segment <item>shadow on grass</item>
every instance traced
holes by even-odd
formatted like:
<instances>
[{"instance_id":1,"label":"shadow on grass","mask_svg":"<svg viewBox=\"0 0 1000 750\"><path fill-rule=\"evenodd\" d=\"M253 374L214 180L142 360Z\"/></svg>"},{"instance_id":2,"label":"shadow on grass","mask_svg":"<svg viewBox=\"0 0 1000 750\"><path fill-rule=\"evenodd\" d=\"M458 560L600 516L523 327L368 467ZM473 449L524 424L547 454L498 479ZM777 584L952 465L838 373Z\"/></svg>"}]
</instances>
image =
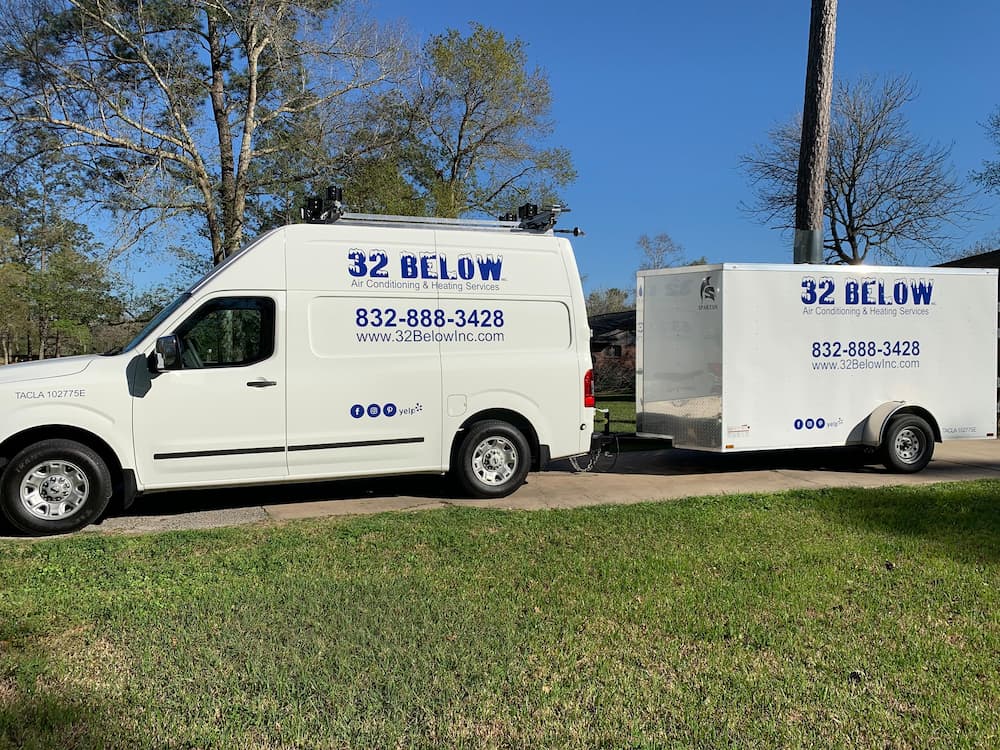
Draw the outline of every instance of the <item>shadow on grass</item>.
<instances>
[{"instance_id":1,"label":"shadow on grass","mask_svg":"<svg viewBox=\"0 0 1000 750\"><path fill-rule=\"evenodd\" d=\"M82 704L79 696L35 695L17 695L11 700L0 700L0 747L22 750L112 750L123 747L117 738L113 739L108 736L105 721L97 706Z\"/></svg>"},{"instance_id":2,"label":"shadow on grass","mask_svg":"<svg viewBox=\"0 0 1000 750\"><path fill-rule=\"evenodd\" d=\"M818 504L819 511L831 521L864 531L872 531L928 541L954 560L967 563L995 565L1000 562L1000 481L983 481L973 483L872 489L856 488L831 489L823 492Z\"/></svg>"},{"instance_id":3,"label":"shadow on grass","mask_svg":"<svg viewBox=\"0 0 1000 750\"><path fill-rule=\"evenodd\" d=\"M0 659L0 750L14 749L23 750L90 750L123 748L122 738L113 736L112 720L102 703L94 697L83 694L80 684L69 684L58 676L57 671L46 656L17 649L9 650L9 644L0 643L0 648L5 651Z\"/></svg>"}]
</instances>

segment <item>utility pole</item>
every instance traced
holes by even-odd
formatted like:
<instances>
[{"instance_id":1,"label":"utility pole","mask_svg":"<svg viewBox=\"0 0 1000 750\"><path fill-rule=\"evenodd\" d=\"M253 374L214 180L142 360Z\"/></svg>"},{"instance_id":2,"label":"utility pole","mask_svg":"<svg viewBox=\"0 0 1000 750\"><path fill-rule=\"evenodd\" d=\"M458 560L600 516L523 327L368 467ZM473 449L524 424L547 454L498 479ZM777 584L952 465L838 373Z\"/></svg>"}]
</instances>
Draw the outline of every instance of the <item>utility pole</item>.
<instances>
[{"instance_id":1,"label":"utility pole","mask_svg":"<svg viewBox=\"0 0 1000 750\"><path fill-rule=\"evenodd\" d=\"M810 27L798 172L793 258L795 263L821 263L823 254L823 232L825 189L828 160L837 0L812 0Z\"/></svg>"}]
</instances>

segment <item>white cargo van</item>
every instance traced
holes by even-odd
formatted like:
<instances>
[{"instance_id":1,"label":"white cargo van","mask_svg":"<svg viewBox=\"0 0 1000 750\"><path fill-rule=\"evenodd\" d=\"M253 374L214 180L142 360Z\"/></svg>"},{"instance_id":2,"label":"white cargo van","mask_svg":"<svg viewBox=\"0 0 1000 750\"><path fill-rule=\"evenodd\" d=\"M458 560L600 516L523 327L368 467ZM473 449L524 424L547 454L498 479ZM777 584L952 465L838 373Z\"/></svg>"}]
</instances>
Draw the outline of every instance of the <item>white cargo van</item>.
<instances>
[{"instance_id":1,"label":"white cargo van","mask_svg":"<svg viewBox=\"0 0 1000 750\"><path fill-rule=\"evenodd\" d=\"M722 452L856 445L877 449L887 468L902 472L920 471L930 461L936 441L995 437L997 412L997 270L986 269L726 264L640 272L637 282L637 431L640 436L671 438L675 446Z\"/></svg>"},{"instance_id":2,"label":"white cargo van","mask_svg":"<svg viewBox=\"0 0 1000 750\"><path fill-rule=\"evenodd\" d=\"M454 473L468 495L505 496L549 459L587 452L592 435L593 403L589 330L579 275L569 241L553 234L552 223L474 222L346 215L332 223L291 225L269 232L222 264L160 313L121 353L10 365L0 369L0 455L5 460L0 508L13 525L28 533L59 533L79 528L98 519L116 490L127 505L136 494L160 490L412 473Z\"/></svg>"}]
</instances>

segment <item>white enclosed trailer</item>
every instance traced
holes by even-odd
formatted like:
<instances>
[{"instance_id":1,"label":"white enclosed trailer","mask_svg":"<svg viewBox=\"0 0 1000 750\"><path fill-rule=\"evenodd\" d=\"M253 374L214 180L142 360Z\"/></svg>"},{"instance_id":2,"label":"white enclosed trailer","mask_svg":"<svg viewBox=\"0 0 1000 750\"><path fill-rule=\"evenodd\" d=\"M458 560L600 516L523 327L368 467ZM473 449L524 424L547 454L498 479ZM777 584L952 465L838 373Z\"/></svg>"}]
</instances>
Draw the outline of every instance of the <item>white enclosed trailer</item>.
<instances>
[{"instance_id":1,"label":"white enclosed trailer","mask_svg":"<svg viewBox=\"0 0 1000 750\"><path fill-rule=\"evenodd\" d=\"M931 458L935 441L995 437L997 418L997 271L992 269L856 267L724 264L640 272L637 282L637 433L644 437L671 438L675 446L721 452L858 445L881 449L881 460L897 471L920 471Z\"/></svg>"}]
</instances>

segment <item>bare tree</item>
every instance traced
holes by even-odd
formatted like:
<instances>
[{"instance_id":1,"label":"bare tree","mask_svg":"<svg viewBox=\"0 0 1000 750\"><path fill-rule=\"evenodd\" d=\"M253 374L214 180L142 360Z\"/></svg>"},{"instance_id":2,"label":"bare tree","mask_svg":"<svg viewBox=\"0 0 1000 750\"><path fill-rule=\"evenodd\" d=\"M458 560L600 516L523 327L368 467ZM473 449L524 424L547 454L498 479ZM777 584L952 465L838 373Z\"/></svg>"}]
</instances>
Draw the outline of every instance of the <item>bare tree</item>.
<instances>
[{"instance_id":1,"label":"bare tree","mask_svg":"<svg viewBox=\"0 0 1000 750\"><path fill-rule=\"evenodd\" d=\"M974 174L975 179L986 191L1000 193L1000 160L988 160L983 162L983 170ZM1000 151L1000 107L991 114L985 126L987 136Z\"/></svg>"},{"instance_id":2,"label":"bare tree","mask_svg":"<svg viewBox=\"0 0 1000 750\"><path fill-rule=\"evenodd\" d=\"M686 257L683 246L675 242L669 234L661 233L651 238L645 234L641 235L637 241L637 246L643 254L643 259L639 266L638 270L645 270L672 267L705 264L708 260L703 256L697 259L691 259Z\"/></svg>"},{"instance_id":3,"label":"bare tree","mask_svg":"<svg viewBox=\"0 0 1000 750\"><path fill-rule=\"evenodd\" d=\"M955 260L966 257L976 255L994 252L1000 249L1000 230L995 230L982 237L969 246L965 248L955 251L951 259Z\"/></svg>"},{"instance_id":4,"label":"bare tree","mask_svg":"<svg viewBox=\"0 0 1000 750\"><path fill-rule=\"evenodd\" d=\"M86 169L103 207L135 217L134 232L141 233L153 221L184 214L200 217L216 264L235 252L244 241L248 202L281 195L289 184L310 179L330 168L329 142L359 131L364 98L403 73L403 44L399 35L386 32L332 0L168 0L142 4L125 0L13 0L0 22L0 114L8 123L44 128L59 137L59 148L74 155Z\"/></svg>"},{"instance_id":5,"label":"bare tree","mask_svg":"<svg viewBox=\"0 0 1000 750\"><path fill-rule=\"evenodd\" d=\"M915 96L915 88L907 77L884 79L865 78L852 85L839 83L834 94L824 212L829 231L824 240L825 262L856 264L865 262L871 254L886 262L900 262L908 252L920 249L944 254L950 237L945 230L975 215L970 195L949 165L951 147L920 142L910 131L902 110ZM797 119L771 130L768 142L739 160L749 178L756 199L745 207L767 225L785 230L795 227L796 182L801 127Z\"/></svg>"},{"instance_id":6,"label":"bare tree","mask_svg":"<svg viewBox=\"0 0 1000 750\"><path fill-rule=\"evenodd\" d=\"M684 264L683 247L677 243L666 233L661 233L652 238L645 234L641 235L637 241L637 246L643 254L644 258L640 265L639 270L657 269Z\"/></svg>"}]
</instances>

